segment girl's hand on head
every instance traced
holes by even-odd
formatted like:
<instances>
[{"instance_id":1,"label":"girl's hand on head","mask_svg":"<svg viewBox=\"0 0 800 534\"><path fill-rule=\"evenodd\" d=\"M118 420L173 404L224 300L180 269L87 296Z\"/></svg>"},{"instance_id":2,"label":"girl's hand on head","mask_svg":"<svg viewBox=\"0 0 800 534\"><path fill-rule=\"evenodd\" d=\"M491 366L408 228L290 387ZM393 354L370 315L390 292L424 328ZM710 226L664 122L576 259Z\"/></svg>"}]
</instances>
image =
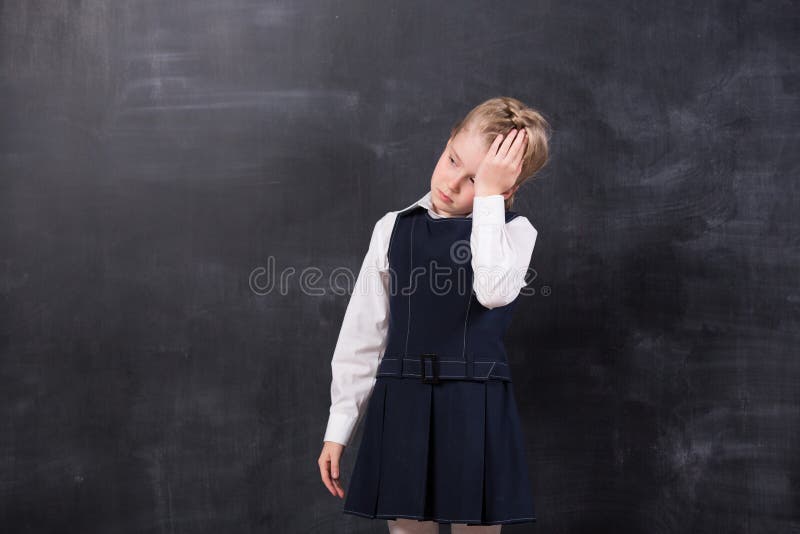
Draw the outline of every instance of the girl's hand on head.
<instances>
[{"instance_id":1,"label":"girl's hand on head","mask_svg":"<svg viewBox=\"0 0 800 534\"><path fill-rule=\"evenodd\" d=\"M495 194L503 194L513 187L522 169L522 158L525 152L524 148L527 141L524 129L519 130L513 129L505 137L499 133L488 150L476 173L475 180L475 196L483 196Z\"/></svg>"},{"instance_id":2,"label":"girl's hand on head","mask_svg":"<svg viewBox=\"0 0 800 534\"><path fill-rule=\"evenodd\" d=\"M332 495L344 498L344 492L339 479L340 474L339 465L345 446L339 443L330 441L324 441L323 448L318 461L322 480Z\"/></svg>"}]
</instances>

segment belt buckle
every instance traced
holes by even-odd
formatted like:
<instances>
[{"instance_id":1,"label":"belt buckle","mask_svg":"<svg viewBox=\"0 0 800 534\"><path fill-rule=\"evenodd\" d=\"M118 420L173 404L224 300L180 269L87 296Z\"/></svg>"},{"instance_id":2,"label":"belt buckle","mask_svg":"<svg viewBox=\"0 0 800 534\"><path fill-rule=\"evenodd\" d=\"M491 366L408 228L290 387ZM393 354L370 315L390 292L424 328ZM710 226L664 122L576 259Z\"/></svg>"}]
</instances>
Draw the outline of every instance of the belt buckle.
<instances>
[{"instance_id":1,"label":"belt buckle","mask_svg":"<svg viewBox=\"0 0 800 534\"><path fill-rule=\"evenodd\" d=\"M425 353L420 356L421 375L422 377L422 383L436 384L440 382L438 374L438 361L435 353ZM426 358L431 359L432 374L431 378L426 376L426 369L425 362Z\"/></svg>"}]
</instances>

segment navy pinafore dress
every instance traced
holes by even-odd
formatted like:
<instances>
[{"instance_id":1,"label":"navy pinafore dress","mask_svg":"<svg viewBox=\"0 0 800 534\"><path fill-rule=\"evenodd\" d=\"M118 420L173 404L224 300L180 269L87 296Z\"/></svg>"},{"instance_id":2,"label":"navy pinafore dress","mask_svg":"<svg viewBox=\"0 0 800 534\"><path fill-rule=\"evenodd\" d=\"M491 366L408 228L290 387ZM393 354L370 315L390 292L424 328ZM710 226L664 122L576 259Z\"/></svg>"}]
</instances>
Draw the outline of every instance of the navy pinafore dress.
<instances>
[{"instance_id":1,"label":"navy pinafore dress","mask_svg":"<svg viewBox=\"0 0 800 534\"><path fill-rule=\"evenodd\" d=\"M390 313L387 342L366 409L363 432L342 512L370 518L432 520L440 523L505 524L536 521L521 430L503 338L509 324L516 300L505 306L489 309L481 305L474 295L470 247L471 217L433 218L424 206L417 205L398 213L389 243L390 291ZM506 222L518 215L507 210Z\"/></svg>"}]
</instances>

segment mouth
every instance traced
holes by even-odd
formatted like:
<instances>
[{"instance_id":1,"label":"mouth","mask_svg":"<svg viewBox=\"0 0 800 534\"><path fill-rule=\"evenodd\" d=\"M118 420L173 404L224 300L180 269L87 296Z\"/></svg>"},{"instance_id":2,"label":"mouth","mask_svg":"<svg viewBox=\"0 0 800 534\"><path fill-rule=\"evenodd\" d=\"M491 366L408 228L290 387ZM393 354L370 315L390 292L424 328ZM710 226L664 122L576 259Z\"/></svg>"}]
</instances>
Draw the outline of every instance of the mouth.
<instances>
[{"instance_id":1,"label":"mouth","mask_svg":"<svg viewBox=\"0 0 800 534\"><path fill-rule=\"evenodd\" d=\"M445 202L452 203L452 199L446 195L440 190L437 189L437 191L441 199L445 201Z\"/></svg>"}]
</instances>

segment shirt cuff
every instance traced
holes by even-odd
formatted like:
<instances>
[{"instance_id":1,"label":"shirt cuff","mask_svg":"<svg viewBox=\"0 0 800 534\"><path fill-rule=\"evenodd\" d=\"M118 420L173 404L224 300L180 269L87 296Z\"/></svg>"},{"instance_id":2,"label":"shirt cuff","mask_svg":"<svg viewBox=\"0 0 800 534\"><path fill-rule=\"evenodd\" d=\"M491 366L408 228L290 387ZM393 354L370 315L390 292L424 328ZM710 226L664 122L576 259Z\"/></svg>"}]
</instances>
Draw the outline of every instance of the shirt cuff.
<instances>
[{"instance_id":1,"label":"shirt cuff","mask_svg":"<svg viewBox=\"0 0 800 534\"><path fill-rule=\"evenodd\" d=\"M330 413L327 428L324 436L323 441L332 441L347 446L351 434L356 421L353 417L338 413Z\"/></svg>"},{"instance_id":2,"label":"shirt cuff","mask_svg":"<svg viewBox=\"0 0 800 534\"><path fill-rule=\"evenodd\" d=\"M473 223L480 226L489 225L499 225L501 226L505 224L505 205L504 198L500 193L495 195L475 196L473 202Z\"/></svg>"}]
</instances>

